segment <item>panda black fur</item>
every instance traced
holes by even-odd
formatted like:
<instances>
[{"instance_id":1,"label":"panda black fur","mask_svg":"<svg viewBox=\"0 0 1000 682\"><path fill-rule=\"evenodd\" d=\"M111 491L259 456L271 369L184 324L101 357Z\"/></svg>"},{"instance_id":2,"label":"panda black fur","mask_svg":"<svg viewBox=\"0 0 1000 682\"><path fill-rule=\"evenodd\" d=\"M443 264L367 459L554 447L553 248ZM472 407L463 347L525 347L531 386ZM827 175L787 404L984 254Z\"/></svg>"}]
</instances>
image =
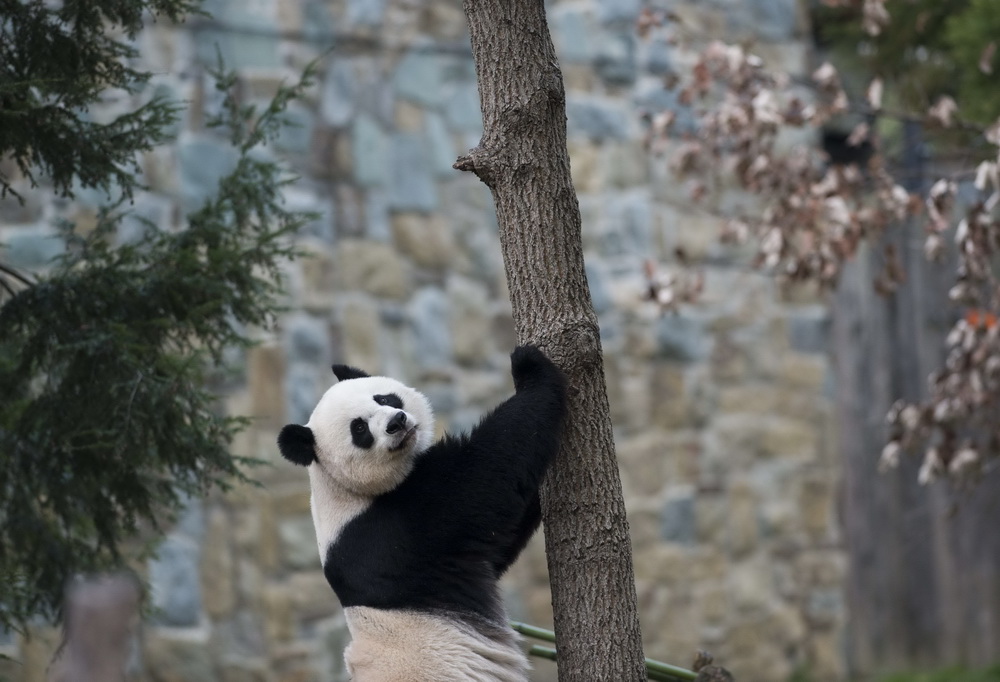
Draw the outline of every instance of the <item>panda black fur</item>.
<instances>
[{"instance_id":1,"label":"panda black fur","mask_svg":"<svg viewBox=\"0 0 1000 682\"><path fill-rule=\"evenodd\" d=\"M517 682L527 679L528 663L506 619L497 582L527 543L540 521L538 489L547 466L557 450L566 406L566 385L561 371L536 348L522 345L510 356L516 394L487 414L469 435L447 436L433 444L433 410L424 395L391 378L371 376L342 364L333 367L339 381L324 394L306 425L287 425L277 441L284 458L309 468L312 512L324 573L343 606L353 640L345 652L346 665L355 682L462 680Z\"/></svg>"}]
</instances>

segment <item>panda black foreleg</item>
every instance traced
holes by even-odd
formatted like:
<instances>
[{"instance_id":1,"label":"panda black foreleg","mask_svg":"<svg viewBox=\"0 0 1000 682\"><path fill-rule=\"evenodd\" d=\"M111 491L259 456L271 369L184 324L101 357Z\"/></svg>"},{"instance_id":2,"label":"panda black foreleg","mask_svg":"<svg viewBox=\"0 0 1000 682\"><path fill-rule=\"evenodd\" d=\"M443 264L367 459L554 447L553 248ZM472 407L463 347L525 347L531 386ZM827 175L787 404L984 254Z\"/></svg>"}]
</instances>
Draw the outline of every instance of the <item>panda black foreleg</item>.
<instances>
[{"instance_id":1,"label":"panda black foreleg","mask_svg":"<svg viewBox=\"0 0 1000 682\"><path fill-rule=\"evenodd\" d=\"M471 532L482 538L488 538L490 562L498 575L502 574L517 557L537 528L540 518L538 490L548 465L558 450L566 407L566 380L561 371L537 348L523 345L512 352L511 361L516 393L486 416L468 436L469 457L464 460L466 468L461 494L464 509L476 511L464 516Z\"/></svg>"},{"instance_id":2,"label":"panda black foreleg","mask_svg":"<svg viewBox=\"0 0 1000 682\"><path fill-rule=\"evenodd\" d=\"M494 566L498 577L503 575L518 557L534 534L541 522L540 497L536 494L529 504L516 528L511 542L503 548L499 556L499 560Z\"/></svg>"}]
</instances>

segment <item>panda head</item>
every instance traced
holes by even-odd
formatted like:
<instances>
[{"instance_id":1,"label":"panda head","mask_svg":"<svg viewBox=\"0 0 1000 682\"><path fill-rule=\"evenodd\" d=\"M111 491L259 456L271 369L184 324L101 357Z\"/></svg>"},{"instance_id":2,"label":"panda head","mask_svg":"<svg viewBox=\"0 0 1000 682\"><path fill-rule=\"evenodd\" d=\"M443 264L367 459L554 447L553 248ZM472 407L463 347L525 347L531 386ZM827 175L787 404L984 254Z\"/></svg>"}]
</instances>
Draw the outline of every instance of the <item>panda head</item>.
<instances>
[{"instance_id":1,"label":"panda head","mask_svg":"<svg viewBox=\"0 0 1000 682\"><path fill-rule=\"evenodd\" d=\"M350 492L368 498L390 491L401 483L411 471L416 457L431 445L434 429L433 411L424 395L394 379L368 375L362 371L345 365L333 365L333 371L339 381L325 392L305 426L292 424L284 427L279 434L278 443L282 455L291 462L304 466L318 466Z\"/></svg>"}]
</instances>

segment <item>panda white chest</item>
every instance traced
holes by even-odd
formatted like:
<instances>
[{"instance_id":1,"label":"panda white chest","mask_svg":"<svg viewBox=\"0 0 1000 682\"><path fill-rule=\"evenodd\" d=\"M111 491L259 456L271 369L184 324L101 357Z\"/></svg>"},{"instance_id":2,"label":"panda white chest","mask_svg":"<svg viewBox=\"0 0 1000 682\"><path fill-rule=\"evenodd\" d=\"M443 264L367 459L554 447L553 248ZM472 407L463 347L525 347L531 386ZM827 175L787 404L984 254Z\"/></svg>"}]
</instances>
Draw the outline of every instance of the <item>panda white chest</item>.
<instances>
[{"instance_id":1,"label":"panda white chest","mask_svg":"<svg viewBox=\"0 0 1000 682\"><path fill-rule=\"evenodd\" d=\"M370 503L369 499L352 494L341 486L324 470L316 463L309 467L311 495L311 511L315 529L320 560L325 561L327 550L334 543L346 524L363 512Z\"/></svg>"}]
</instances>

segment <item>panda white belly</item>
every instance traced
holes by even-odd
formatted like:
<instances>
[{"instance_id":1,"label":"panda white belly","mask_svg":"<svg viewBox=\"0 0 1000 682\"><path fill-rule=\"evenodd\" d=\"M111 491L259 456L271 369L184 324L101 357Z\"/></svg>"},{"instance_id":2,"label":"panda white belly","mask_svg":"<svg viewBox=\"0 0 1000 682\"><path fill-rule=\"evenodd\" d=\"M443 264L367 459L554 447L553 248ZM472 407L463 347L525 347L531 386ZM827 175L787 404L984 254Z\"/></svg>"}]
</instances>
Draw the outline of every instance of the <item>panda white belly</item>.
<instances>
[{"instance_id":1,"label":"panda white belly","mask_svg":"<svg viewBox=\"0 0 1000 682\"><path fill-rule=\"evenodd\" d=\"M530 665L519 644L519 638L511 629L483 624L474 627L466 622L449 617L411 611L385 610L362 606L345 608L345 614L352 639L344 654L347 668L353 680L360 682L426 682L430 680L442 682L526 682Z\"/></svg>"}]
</instances>

